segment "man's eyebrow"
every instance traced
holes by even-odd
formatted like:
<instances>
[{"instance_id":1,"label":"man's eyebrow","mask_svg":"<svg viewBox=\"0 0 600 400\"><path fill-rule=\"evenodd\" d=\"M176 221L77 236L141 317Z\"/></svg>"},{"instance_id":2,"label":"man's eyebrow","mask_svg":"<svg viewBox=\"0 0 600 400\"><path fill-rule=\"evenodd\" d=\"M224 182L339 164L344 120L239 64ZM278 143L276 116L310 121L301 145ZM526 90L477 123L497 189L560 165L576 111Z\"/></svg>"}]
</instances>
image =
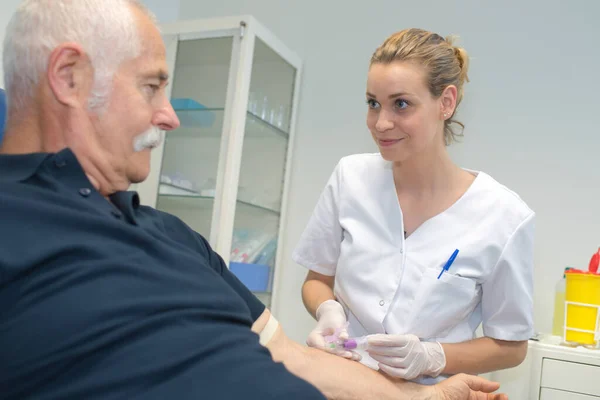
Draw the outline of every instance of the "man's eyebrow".
<instances>
[{"instance_id":1,"label":"man's eyebrow","mask_svg":"<svg viewBox=\"0 0 600 400\"><path fill-rule=\"evenodd\" d=\"M169 79L169 74L162 70L161 71L155 72L151 72L143 74L143 78L146 79L157 79L162 82L167 82Z\"/></svg>"}]
</instances>

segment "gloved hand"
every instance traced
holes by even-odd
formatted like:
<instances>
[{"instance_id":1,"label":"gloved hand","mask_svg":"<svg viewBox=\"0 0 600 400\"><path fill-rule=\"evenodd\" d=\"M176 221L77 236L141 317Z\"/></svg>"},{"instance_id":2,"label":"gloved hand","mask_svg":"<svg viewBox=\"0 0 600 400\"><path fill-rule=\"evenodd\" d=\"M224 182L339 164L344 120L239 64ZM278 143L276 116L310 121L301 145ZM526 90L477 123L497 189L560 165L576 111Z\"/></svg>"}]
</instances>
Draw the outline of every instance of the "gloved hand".
<instances>
[{"instance_id":1,"label":"gloved hand","mask_svg":"<svg viewBox=\"0 0 600 400\"><path fill-rule=\"evenodd\" d=\"M377 334L368 336L368 344L367 351L374 360L378 361L380 370L393 377L411 380L423 375L436 377L444 370L446 363L446 358L441 344L434 342L421 342L417 336L413 335L399 335Z\"/></svg>"},{"instance_id":2,"label":"gloved hand","mask_svg":"<svg viewBox=\"0 0 600 400\"><path fill-rule=\"evenodd\" d=\"M337 350L326 347L326 343L325 336L333 335L337 331L339 339L344 340L349 338L346 328L347 326L347 319L345 313L341 304L334 300L325 300L318 308L316 312L317 321L317 325L309 335L306 342L308 346L321 349L348 359L359 360L360 356L354 352L343 350Z\"/></svg>"}]
</instances>

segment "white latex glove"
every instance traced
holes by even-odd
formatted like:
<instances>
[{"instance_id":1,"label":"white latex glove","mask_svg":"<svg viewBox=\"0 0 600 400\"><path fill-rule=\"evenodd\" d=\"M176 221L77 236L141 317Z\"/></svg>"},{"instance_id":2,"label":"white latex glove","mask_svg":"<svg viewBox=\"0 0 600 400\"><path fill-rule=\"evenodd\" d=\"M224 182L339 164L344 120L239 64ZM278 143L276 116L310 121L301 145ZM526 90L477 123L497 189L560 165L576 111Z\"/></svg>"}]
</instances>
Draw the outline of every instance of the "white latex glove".
<instances>
[{"instance_id":1,"label":"white latex glove","mask_svg":"<svg viewBox=\"0 0 600 400\"><path fill-rule=\"evenodd\" d=\"M325 336L333 335L337 330L339 339L344 340L349 338L346 328L347 324L347 319L345 313L341 304L334 300L325 300L318 308L316 312L317 321L317 325L309 335L306 342L308 346L327 351L333 354L358 361L361 357L354 352L343 350L337 350L326 347L326 343Z\"/></svg>"},{"instance_id":2,"label":"white latex glove","mask_svg":"<svg viewBox=\"0 0 600 400\"><path fill-rule=\"evenodd\" d=\"M379 362L379 367L381 371L393 377L402 378L407 380L411 380L423 375L435 377L441 374L446 364L446 358L441 344L434 342L421 342L417 336L413 335L399 335L378 334L368 336L368 344L367 351L372 358Z\"/></svg>"}]
</instances>

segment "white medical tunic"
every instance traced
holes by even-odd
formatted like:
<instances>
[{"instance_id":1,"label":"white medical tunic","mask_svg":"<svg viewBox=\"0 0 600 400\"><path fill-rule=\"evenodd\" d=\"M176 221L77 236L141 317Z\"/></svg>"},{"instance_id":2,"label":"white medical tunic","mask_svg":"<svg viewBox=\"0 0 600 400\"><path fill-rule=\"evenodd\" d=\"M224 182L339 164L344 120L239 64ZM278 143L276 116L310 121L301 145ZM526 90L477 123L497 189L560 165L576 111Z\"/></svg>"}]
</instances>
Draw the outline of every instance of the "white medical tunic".
<instances>
[{"instance_id":1,"label":"white medical tunic","mask_svg":"<svg viewBox=\"0 0 600 400\"><path fill-rule=\"evenodd\" d=\"M293 254L294 261L318 273L335 277L334 294L347 312L350 336L359 336L378 333L417 335L421 340L456 343L472 340L479 325L483 324L483 335L500 340L520 341L529 339L533 333L533 256L534 212L514 193L485 173L470 171L477 177L464 195L448 209L426 221L405 240L402 214L393 178L392 165L377 153L353 155L341 159L326 186ZM456 248L460 251L449 270L437 277ZM377 362L361 351L364 365L377 369ZM417 380L428 385L442 378L424 378Z\"/></svg>"}]
</instances>

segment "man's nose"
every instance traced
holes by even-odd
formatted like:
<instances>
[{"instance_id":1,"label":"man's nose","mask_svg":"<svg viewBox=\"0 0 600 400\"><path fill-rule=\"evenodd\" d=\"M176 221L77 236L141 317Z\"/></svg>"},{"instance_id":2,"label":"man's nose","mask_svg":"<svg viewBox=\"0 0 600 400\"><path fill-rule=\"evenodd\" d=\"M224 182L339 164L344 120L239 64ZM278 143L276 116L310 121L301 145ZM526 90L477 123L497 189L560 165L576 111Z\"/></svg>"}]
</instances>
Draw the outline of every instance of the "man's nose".
<instances>
[{"instance_id":1,"label":"man's nose","mask_svg":"<svg viewBox=\"0 0 600 400\"><path fill-rule=\"evenodd\" d=\"M152 122L153 125L158 127L162 130L167 131L171 131L176 129L180 126L180 122L178 117L169 101L165 98L164 104L159 110L155 112Z\"/></svg>"}]
</instances>

